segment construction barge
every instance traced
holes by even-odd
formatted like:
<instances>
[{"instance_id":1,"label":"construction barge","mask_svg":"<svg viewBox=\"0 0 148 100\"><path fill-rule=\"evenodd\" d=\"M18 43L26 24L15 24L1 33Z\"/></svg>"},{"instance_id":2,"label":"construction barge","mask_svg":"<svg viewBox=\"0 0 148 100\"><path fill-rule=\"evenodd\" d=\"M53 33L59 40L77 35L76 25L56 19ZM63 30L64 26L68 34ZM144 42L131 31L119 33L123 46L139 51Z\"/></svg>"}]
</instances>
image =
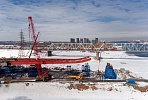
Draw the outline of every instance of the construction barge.
<instances>
[{"instance_id":1,"label":"construction barge","mask_svg":"<svg viewBox=\"0 0 148 100\"><path fill-rule=\"evenodd\" d=\"M40 69L40 73L41 75L46 72L49 72L41 78L38 74L38 71L36 65L31 65L28 67L20 66L16 65L10 66L11 65L4 66L0 66L0 84L5 83L23 82L38 82L42 81L47 82L57 81L58 82L67 81L67 82L71 81L88 82L125 82L128 80L132 80L140 82L148 82L148 80L144 79L140 79L132 77L131 76L130 74L125 72L126 71L122 69L117 72L117 71L113 69L113 68L109 63L107 64L104 72L98 71L92 71L88 63L84 63L86 64L84 66L83 64L81 70L72 69L71 66L68 66L65 68L56 67L52 68L42 68ZM126 73L125 75L129 77L127 78L125 78L117 79L117 75L119 75L119 71L121 74ZM4 64L4 62L0 64Z\"/></svg>"}]
</instances>

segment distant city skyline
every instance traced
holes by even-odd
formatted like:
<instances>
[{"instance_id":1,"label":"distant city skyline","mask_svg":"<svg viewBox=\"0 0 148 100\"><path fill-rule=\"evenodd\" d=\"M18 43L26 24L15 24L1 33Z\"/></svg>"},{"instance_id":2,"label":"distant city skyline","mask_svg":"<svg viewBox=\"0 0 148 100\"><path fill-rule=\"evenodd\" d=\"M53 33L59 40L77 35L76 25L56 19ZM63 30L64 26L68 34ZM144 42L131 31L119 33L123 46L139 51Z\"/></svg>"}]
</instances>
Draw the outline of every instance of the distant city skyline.
<instances>
[{"instance_id":1,"label":"distant city skyline","mask_svg":"<svg viewBox=\"0 0 148 100\"><path fill-rule=\"evenodd\" d=\"M24 33L25 40L29 40L28 25L28 16L32 16L36 33L40 31L39 40L42 41L68 41L71 37L75 38L80 37L78 38L89 37L89 39L93 39L97 37L101 40L113 41L136 40L148 40L148 0L0 0L0 41L10 40L20 40L19 35L21 28Z\"/></svg>"},{"instance_id":2,"label":"distant city skyline","mask_svg":"<svg viewBox=\"0 0 148 100\"><path fill-rule=\"evenodd\" d=\"M78 38L70 38L70 43L98 43L99 41L103 42L97 38L92 39L88 38L82 38L76 37Z\"/></svg>"}]
</instances>

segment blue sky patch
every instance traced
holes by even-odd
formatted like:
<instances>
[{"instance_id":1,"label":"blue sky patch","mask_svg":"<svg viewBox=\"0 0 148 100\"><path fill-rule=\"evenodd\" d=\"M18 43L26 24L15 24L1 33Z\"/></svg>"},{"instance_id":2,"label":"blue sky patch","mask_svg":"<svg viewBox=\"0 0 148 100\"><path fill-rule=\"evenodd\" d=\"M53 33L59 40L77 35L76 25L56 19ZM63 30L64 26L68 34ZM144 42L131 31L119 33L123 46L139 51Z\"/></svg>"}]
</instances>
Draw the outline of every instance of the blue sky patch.
<instances>
[{"instance_id":1,"label":"blue sky patch","mask_svg":"<svg viewBox=\"0 0 148 100\"><path fill-rule=\"evenodd\" d=\"M108 23L113 21L117 21L122 20L121 18L117 18L109 16L106 16L102 17L98 17L100 18L90 20L89 22L95 22L95 21Z\"/></svg>"},{"instance_id":2,"label":"blue sky patch","mask_svg":"<svg viewBox=\"0 0 148 100\"><path fill-rule=\"evenodd\" d=\"M142 40L146 38L144 37L148 37L148 0L1 0L0 5L0 20L1 26L0 33L0 40L4 40L9 39L19 40L18 34L21 29L23 29L24 33L28 33L28 16L32 16L35 25L35 29L41 32L41 39L44 40L56 40L56 39L61 41L73 37L90 37L94 38L99 36L99 38L108 39L127 39L139 39L138 34ZM12 34L13 32L14 37L9 37L9 33L6 33L11 30ZM112 37L111 33L117 34ZM104 34L98 34L102 32Z\"/></svg>"}]
</instances>

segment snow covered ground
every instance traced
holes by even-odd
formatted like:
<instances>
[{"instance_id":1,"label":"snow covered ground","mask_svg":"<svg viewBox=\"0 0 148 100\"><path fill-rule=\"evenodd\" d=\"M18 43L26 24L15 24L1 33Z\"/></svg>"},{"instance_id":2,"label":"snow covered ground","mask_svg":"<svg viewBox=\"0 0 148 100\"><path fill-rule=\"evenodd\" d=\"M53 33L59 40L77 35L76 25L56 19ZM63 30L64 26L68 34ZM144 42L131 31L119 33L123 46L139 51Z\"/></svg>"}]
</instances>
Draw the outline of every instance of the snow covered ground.
<instances>
[{"instance_id":1,"label":"snow covered ground","mask_svg":"<svg viewBox=\"0 0 148 100\"><path fill-rule=\"evenodd\" d=\"M12 83L7 85L3 84L0 85L0 100L109 100L107 99L114 100L143 100L148 100L148 92L139 92L141 91L135 89L131 86L123 85L126 84L122 82L116 83L111 83L105 82L99 83L85 83L86 85L95 84L95 85L97 89L93 90L90 88L86 90L69 89L68 87L71 83L47 82L40 82L38 83L30 82L28 87L27 85L25 84L29 82L26 82L22 83ZM148 58L137 57L137 56L132 55L128 55L124 52L110 51L102 52L101 55L102 58L100 62L94 59L96 55L95 53L86 52L72 51L74 52L68 51L54 51L52 57L58 58L61 57L63 58L68 57L72 58L77 57L91 56L92 60L88 62L88 63L93 71L100 70L104 71L106 66L107 62L113 65L114 69L126 68L124 69L129 70L135 75L135 76L140 77L147 79L148 79ZM14 50L0 50L0 57L17 57L18 55L18 51ZM72 64L71 66L74 68L80 68L81 70L81 66L86 63L82 63L78 64ZM68 65L61 65L52 64L48 65L42 65L50 67L55 66L65 67ZM144 82L138 82L139 86L148 86L148 83ZM46 55L46 54L42 54L41 57L47 56ZM78 84L77 81L76 83L72 83L73 84ZM29 51L25 51L26 54Z\"/></svg>"},{"instance_id":2,"label":"snow covered ground","mask_svg":"<svg viewBox=\"0 0 148 100\"><path fill-rule=\"evenodd\" d=\"M82 90L72 89L68 89L67 86L69 86L69 83L62 84L60 83L55 82L51 83L51 82L46 83L40 82L42 83L30 83L29 86L26 86L25 83L13 83L9 84L9 87L2 85L0 89L0 94L1 100L109 100L107 99L114 100L120 100L118 99L125 100L147 100L148 96L148 93L146 92L141 92L132 88L133 87L123 86L123 83L96 83L96 88L97 86L98 90L94 90L90 89L81 91ZM109 89L112 88L112 90Z\"/></svg>"}]
</instances>

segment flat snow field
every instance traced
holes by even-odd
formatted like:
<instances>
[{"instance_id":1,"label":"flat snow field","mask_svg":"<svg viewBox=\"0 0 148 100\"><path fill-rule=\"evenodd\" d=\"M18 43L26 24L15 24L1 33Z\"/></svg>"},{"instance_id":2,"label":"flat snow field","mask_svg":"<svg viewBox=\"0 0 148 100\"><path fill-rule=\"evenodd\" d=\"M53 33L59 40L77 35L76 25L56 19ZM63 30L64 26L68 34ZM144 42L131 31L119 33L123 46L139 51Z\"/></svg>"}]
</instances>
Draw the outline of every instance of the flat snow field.
<instances>
[{"instance_id":1,"label":"flat snow field","mask_svg":"<svg viewBox=\"0 0 148 100\"><path fill-rule=\"evenodd\" d=\"M2 84L0 84L0 100L148 100L148 92L142 92L136 89L135 89L131 86L126 86L124 82L114 83L103 82L93 83L82 83L86 86L90 88L86 89L79 89L69 88L69 86L77 84L81 84L77 82L72 83L68 82L22 82L20 83ZM111 51L102 52L101 55L102 59L99 61L95 60L96 53L74 51L73 52L69 51L54 51L52 57L55 58L75 58L80 57L89 56L93 59L91 61L87 62L90 66L91 70L95 71L99 69L100 70L104 71L105 69L106 63L110 63L113 67L115 69L125 68L126 70L130 70L134 75L134 76L146 79L148 79L148 58L136 57L138 56L131 55L127 55L125 52ZM16 50L0 50L0 57L17 57L18 55L18 51ZM71 64L72 67L81 69L81 66L86 63L81 63L77 64ZM65 67L68 65L61 65L51 64L49 65L42 65L45 66L50 67L57 66L61 67ZM148 86L148 83L144 82L137 82L138 86ZM45 54L41 54L41 57L45 57L47 55ZM96 89L91 88L94 86ZM26 55L28 51L25 51ZM29 83L29 85L25 84Z\"/></svg>"}]
</instances>

